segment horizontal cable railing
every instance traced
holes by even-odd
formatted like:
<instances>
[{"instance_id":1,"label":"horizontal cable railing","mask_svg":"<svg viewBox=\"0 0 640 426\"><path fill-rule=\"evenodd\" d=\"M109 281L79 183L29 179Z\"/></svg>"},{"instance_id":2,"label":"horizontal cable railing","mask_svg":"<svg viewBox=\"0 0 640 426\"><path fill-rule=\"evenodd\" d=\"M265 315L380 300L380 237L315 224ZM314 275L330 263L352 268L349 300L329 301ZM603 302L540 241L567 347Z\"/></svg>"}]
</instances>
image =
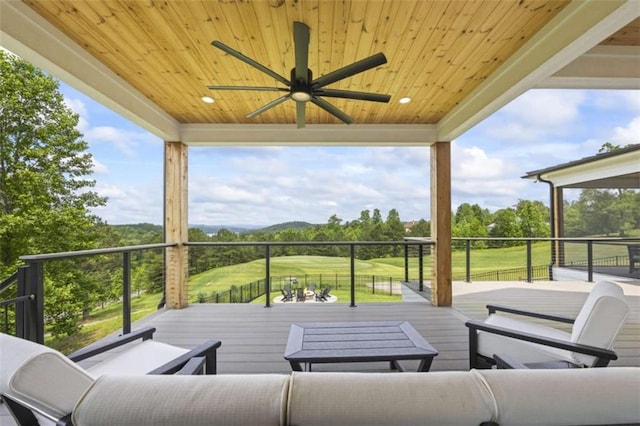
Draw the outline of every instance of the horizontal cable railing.
<instances>
[{"instance_id":1,"label":"horizontal cable railing","mask_svg":"<svg viewBox=\"0 0 640 426\"><path fill-rule=\"evenodd\" d=\"M50 306L65 302L59 295L47 294L45 287L58 285L61 276L68 281L66 290L82 296L85 304L78 307L72 316L91 314L91 310L115 311L119 319L112 327L121 328L126 333L132 328L132 298L157 295L157 299L163 298L166 262L163 249L178 244L161 243L143 245L25 256L20 258L25 263L18 272L0 282L0 329L40 342L44 340L45 324L59 314ZM214 287L192 294L191 302L248 302L264 296L266 307L280 294L285 285L285 277L272 273L271 258L312 254L341 258L344 271L330 274L305 274L304 286L314 283L318 289L329 285L342 292L341 299L355 307L356 295L364 291L377 294L393 294L401 282L416 281L422 285L430 279L435 242L426 238L403 241L364 241L188 242L190 272L198 271L257 260L264 263L262 276L244 280L237 279L225 288ZM574 269L586 274L586 281L593 281L594 274L605 273L640 278L638 268L631 265L627 253L627 246L640 244L640 238L452 238L453 280L475 281L490 280L522 281L551 280L563 269ZM356 260L373 258L382 252L380 258L395 257L394 266L404 264L404 276L385 276L362 273L356 266ZM198 255L198 250L207 250Z\"/></svg>"}]
</instances>

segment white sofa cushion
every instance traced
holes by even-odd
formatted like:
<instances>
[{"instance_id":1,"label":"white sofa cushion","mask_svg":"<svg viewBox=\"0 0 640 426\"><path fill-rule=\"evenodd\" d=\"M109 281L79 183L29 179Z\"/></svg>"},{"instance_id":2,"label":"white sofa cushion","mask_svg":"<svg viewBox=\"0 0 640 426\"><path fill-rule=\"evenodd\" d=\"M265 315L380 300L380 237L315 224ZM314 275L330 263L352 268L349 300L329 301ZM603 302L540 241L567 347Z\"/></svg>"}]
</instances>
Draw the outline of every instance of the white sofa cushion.
<instances>
[{"instance_id":1,"label":"white sofa cushion","mask_svg":"<svg viewBox=\"0 0 640 426\"><path fill-rule=\"evenodd\" d=\"M517 425L553 425L640 424L640 367L610 367L608 368L536 370L472 370L476 374L484 377L497 403L497 416L495 420L500 426Z\"/></svg>"},{"instance_id":2,"label":"white sofa cushion","mask_svg":"<svg viewBox=\"0 0 640 426\"><path fill-rule=\"evenodd\" d=\"M622 288L611 282L603 281L596 284L590 293L574 323L571 338L573 342L612 350L614 342L628 315L629 309L624 296ZM591 356L580 354L574 354L576 362L591 366L596 358Z\"/></svg>"},{"instance_id":3,"label":"white sofa cushion","mask_svg":"<svg viewBox=\"0 0 640 426\"><path fill-rule=\"evenodd\" d=\"M564 360L575 363L572 353L568 351L498 335L479 331L478 336L478 353L491 358L497 353L504 353L523 363ZM527 333L571 342L571 334L557 329L528 321L514 318L499 314L492 314L484 321L487 324Z\"/></svg>"},{"instance_id":4,"label":"white sofa cushion","mask_svg":"<svg viewBox=\"0 0 640 426\"><path fill-rule=\"evenodd\" d=\"M128 426L167 426L188 425L192 426L237 425L284 425L289 381L289 375L256 375L161 376L115 376L105 375L99 378L78 403L73 412L72 419L75 426Z\"/></svg>"},{"instance_id":5,"label":"white sofa cushion","mask_svg":"<svg viewBox=\"0 0 640 426\"><path fill-rule=\"evenodd\" d=\"M25 403L51 416L59 418L70 413L79 398L90 387L94 380L89 374L62 354L48 347L22 339L0 333L0 392Z\"/></svg>"},{"instance_id":6,"label":"white sofa cushion","mask_svg":"<svg viewBox=\"0 0 640 426\"><path fill-rule=\"evenodd\" d=\"M300 373L294 372L291 378L288 415L288 424L309 426L344 425L356 426L433 424L438 425L477 425L484 421L490 421L495 408L494 403L482 380L466 372L401 373Z\"/></svg>"},{"instance_id":7,"label":"white sofa cushion","mask_svg":"<svg viewBox=\"0 0 640 426\"><path fill-rule=\"evenodd\" d=\"M136 342L120 347L118 351L112 352L110 356L101 362L93 366L87 368L87 370L92 376L96 378L104 374L112 374L127 375L146 374L158 367L188 352L188 349L183 348L151 340Z\"/></svg>"}]
</instances>

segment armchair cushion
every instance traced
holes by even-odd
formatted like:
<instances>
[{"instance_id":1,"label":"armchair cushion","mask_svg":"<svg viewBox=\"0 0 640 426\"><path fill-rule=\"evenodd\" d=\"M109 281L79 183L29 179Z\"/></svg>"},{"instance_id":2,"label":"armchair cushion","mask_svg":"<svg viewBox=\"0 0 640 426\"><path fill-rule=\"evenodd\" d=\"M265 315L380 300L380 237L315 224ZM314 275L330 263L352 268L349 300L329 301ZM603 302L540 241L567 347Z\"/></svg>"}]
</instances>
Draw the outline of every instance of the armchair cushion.
<instances>
[{"instance_id":1,"label":"armchair cushion","mask_svg":"<svg viewBox=\"0 0 640 426\"><path fill-rule=\"evenodd\" d=\"M76 402L90 386L94 382L94 378L81 368L60 353L45 346L22 339L0 333L0 366L0 393L16 399L43 412L49 413L54 416L61 417L71 412Z\"/></svg>"},{"instance_id":2,"label":"armchair cushion","mask_svg":"<svg viewBox=\"0 0 640 426\"><path fill-rule=\"evenodd\" d=\"M508 354L522 363L535 362L543 362L552 361L560 359L575 363L571 352L553 347L538 344L515 339L491 333L479 332L478 345L478 353L479 353L491 359L499 347L499 352ZM508 317L498 314L492 314L483 322L486 324L519 331L545 337L571 342L571 334L554 328L531 322Z\"/></svg>"},{"instance_id":3,"label":"armchair cushion","mask_svg":"<svg viewBox=\"0 0 640 426\"><path fill-rule=\"evenodd\" d=\"M608 349L612 349L614 341L623 325L629 311L622 289L616 284L606 281L602 281L595 285L585 302L574 323L571 338L572 342ZM574 357L578 363L589 365L593 363L595 357L576 353Z\"/></svg>"},{"instance_id":4,"label":"armchair cushion","mask_svg":"<svg viewBox=\"0 0 640 426\"><path fill-rule=\"evenodd\" d=\"M133 375L140 374L146 374L158 367L188 352L190 350L179 347L151 340L146 340L142 342L136 342L123 347L124 350L113 354L108 358L92 367L88 367L87 370L92 376L96 378L104 374Z\"/></svg>"}]
</instances>

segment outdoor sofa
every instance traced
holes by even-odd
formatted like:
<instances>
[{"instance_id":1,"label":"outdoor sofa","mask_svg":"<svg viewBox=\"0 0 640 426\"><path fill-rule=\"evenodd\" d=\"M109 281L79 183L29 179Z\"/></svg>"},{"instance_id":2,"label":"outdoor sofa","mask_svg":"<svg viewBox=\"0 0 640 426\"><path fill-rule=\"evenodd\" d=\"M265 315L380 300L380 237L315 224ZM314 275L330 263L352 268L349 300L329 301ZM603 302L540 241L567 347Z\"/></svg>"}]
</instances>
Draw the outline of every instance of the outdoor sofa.
<instances>
[{"instance_id":1,"label":"outdoor sofa","mask_svg":"<svg viewBox=\"0 0 640 426\"><path fill-rule=\"evenodd\" d=\"M78 426L103 425L169 426L182 425L427 425L513 425L528 424L545 425L640 424L640 367L583 368L555 370L481 370L417 373L313 373L230 375L161 375L105 374L95 379L87 377L86 371L57 351L29 342L18 345L30 345L27 359L14 363L14 369L9 371L8 357L3 359L0 392L58 414L72 413L64 419ZM34 375L33 363L41 356L45 371ZM15 338L5 336L2 347L5 357Z\"/></svg>"}]
</instances>

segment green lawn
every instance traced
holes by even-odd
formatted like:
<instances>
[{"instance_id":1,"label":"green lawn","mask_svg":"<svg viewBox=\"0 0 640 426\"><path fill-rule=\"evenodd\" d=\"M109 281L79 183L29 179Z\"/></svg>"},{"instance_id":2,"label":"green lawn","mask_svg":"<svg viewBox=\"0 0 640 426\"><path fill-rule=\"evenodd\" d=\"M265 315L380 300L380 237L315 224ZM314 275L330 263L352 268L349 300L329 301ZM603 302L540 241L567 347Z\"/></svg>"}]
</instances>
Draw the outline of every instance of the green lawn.
<instances>
[{"instance_id":1,"label":"green lawn","mask_svg":"<svg viewBox=\"0 0 640 426\"><path fill-rule=\"evenodd\" d=\"M80 322L82 326L80 331L71 336L63 336L59 337L45 336L47 346L49 346L67 354L98 340L118 330L122 329L122 303L115 303L103 309L97 309L91 312L90 318ZM131 317L132 323L149 315L157 310L157 305L162 297L162 293L155 293L151 294L145 294L132 298L131 305Z\"/></svg>"}]
</instances>

